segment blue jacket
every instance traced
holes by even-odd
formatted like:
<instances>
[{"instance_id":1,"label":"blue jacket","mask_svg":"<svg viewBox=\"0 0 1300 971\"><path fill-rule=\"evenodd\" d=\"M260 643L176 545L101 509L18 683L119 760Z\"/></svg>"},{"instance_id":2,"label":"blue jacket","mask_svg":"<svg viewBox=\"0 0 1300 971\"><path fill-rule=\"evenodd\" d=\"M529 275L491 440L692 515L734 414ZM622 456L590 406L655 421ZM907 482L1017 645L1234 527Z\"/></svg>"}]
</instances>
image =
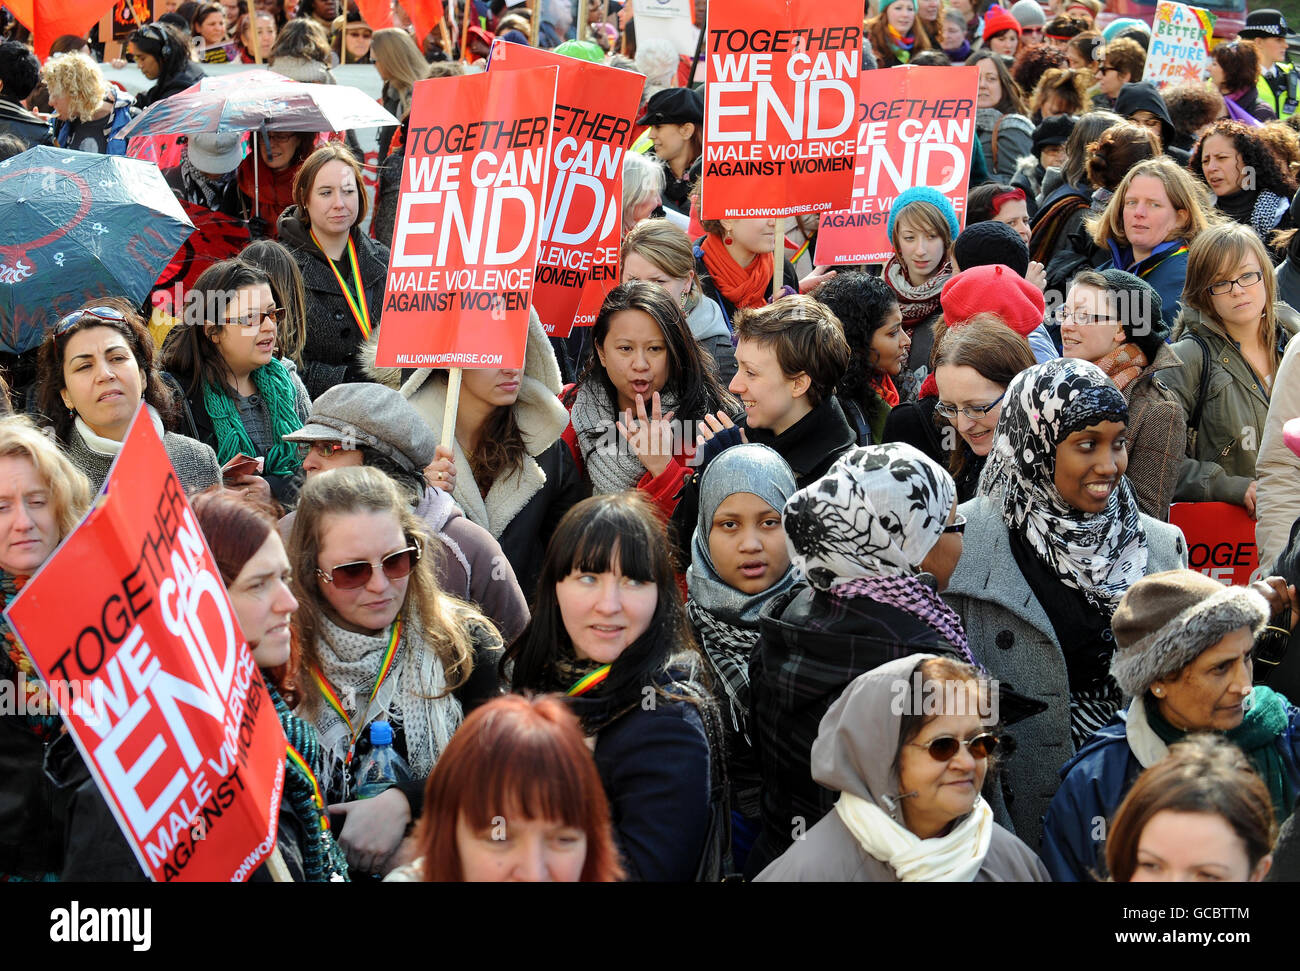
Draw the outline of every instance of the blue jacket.
<instances>
[{"instance_id":1,"label":"blue jacket","mask_svg":"<svg viewBox=\"0 0 1300 971\"><path fill-rule=\"evenodd\" d=\"M113 110L106 119L96 122L77 123L55 118L52 127L59 147L86 150L82 141L73 142L91 132L96 136L102 134L106 141L102 153L111 156L125 156L127 151L127 141L120 133L132 119L134 114L132 102L128 97L114 89L115 98Z\"/></svg>"},{"instance_id":2,"label":"blue jacket","mask_svg":"<svg viewBox=\"0 0 1300 971\"><path fill-rule=\"evenodd\" d=\"M1040 854L1054 882L1090 882L1105 872L1105 832L1121 802L1142 770L1162 758L1167 751L1148 725L1139 699L1098 732L1060 770L1062 782L1046 813ZM1288 728L1274 741L1293 787L1300 789L1300 710L1288 702Z\"/></svg>"},{"instance_id":3,"label":"blue jacket","mask_svg":"<svg viewBox=\"0 0 1300 971\"><path fill-rule=\"evenodd\" d=\"M1180 308L1186 273L1187 257L1186 245L1181 239L1159 244L1145 260L1134 263L1131 249L1118 247L1113 239L1107 241L1113 258L1099 267L1099 271L1112 268L1120 269L1133 274L1144 280L1159 293L1162 303L1162 318L1167 326L1172 329Z\"/></svg>"}]
</instances>

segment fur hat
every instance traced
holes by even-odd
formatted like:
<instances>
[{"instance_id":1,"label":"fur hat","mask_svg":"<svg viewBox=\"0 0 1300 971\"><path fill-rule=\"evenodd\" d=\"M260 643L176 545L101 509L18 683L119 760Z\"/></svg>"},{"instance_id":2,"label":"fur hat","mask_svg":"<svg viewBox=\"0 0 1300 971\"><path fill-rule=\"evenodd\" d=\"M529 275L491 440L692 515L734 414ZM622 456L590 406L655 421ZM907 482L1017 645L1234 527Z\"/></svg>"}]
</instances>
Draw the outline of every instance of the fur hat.
<instances>
[{"instance_id":1,"label":"fur hat","mask_svg":"<svg viewBox=\"0 0 1300 971\"><path fill-rule=\"evenodd\" d=\"M1177 673L1228 634L1243 627L1257 635L1269 618L1269 606L1261 595L1248 587L1227 587L1200 573L1183 568L1149 575L1134 583L1125 593L1111 620L1116 647L1109 672L1127 696L1140 697L1154 681Z\"/></svg>"}]
</instances>

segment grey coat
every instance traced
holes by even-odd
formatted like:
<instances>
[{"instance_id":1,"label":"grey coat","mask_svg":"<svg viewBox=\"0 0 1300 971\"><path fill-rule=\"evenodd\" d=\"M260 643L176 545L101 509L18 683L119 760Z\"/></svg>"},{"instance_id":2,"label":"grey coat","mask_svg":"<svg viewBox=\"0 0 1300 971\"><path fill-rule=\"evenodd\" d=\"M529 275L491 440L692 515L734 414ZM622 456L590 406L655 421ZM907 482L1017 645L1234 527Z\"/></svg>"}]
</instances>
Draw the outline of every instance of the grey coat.
<instances>
[{"instance_id":1,"label":"grey coat","mask_svg":"<svg viewBox=\"0 0 1300 971\"><path fill-rule=\"evenodd\" d=\"M187 494L194 494L222 481L220 469L215 453L211 447L194 439L168 431L163 434L163 444L182 487ZM70 429L65 451L72 463L89 478L93 494L97 493L106 481L111 466L116 456L106 455L90 449L75 426Z\"/></svg>"},{"instance_id":2,"label":"grey coat","mask_svg":"<svg viewBox=\"0 0 1300 971\"><path fill-rule=\"evenodd\" d=\"M1003 767L1003 793L1014 833L1034 849L1040 843L1043 816L1059 785L1058 769L1075 753L1070 734L1069 687L1065 659L1049 618L1017 566L999 502L980 496L958 507L967 520L963 553L943 598L961 617L974 659L1007 688L1048 703L1048 709L1013 726L1017 749ZM1187 566L1187 548L1180 529L1141 514L1148 543L1147 574Z\"/></svg>"}]
</instances>

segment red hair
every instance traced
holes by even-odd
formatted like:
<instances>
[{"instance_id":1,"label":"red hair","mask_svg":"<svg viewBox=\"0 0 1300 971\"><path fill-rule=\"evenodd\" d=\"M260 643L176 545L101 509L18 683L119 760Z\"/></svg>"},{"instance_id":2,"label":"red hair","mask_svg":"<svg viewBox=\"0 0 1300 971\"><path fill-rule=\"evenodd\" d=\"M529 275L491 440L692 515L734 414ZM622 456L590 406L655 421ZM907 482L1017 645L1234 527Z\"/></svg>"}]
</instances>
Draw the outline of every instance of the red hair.
<instances>
[{"instance_id":1,"label":"red hair","mask_svg":"<svg viewBox=\"0 0 1300 971\"><path fill-rule=\"evenodd\" d=\"M267 502L251 495L239 495L217 484L192 497L191 506L221 575L224 584L228 589L247 563L261 548L269 536L277 530L278 510ZM270 679L290 707L295 707L297 700L295 680L301 656L296 625L291 628L291 646L290 659L285 665L269 670Z\"/></svg>"},{"instance_id":2,"label":"red hair","mask_svg":"<svg viewBox=\"0 0 1300 971\"><path fill-rule=\"evenodd\" d=\"M555 820L586 832L587 854L580 878L581 882L611 882L623 877L614 842L606 796L592 755L575 717L563 701L554 696L527 697L507 694L482 705L465 720L441 755L426 784L424 811L414 839L423 861L423 876L426 881L455 882L462 880L462 868L456 842L457 823L462 814L468 826L481 830L493 826L493 818L518 811L528 818Z\"/></svg>"}]
</instances>

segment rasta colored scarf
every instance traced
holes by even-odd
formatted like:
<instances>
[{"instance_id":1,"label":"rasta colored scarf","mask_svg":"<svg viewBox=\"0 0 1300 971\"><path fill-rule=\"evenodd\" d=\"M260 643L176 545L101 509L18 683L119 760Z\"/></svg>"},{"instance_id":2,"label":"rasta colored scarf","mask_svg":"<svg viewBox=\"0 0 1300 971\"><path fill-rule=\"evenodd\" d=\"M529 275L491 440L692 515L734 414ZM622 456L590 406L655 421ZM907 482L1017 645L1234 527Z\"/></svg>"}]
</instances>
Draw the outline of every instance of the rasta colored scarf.
<instances>
[{"instance_id":1,"label":"rasta colored scarf","mask_svg":"<svg viewBox=\"0 0 1300 971\"><path fill-rule=\"evenodd\" d=\"M7 621L0 617L0 626L4 640L4 654L0 656L0 678L11 680L15 688L14 698L18 698L17 691L22 690L24 718L27 729L48 743L58 737L62 723L53 700L48 696L29 656L16 637ZM15 576L0 570L0 609L7 607L16 597L28 580L28 576Z\"/></svg>"},{"instance_id":2,"label":"rasta colored scarf","mask_svg":"<svg viewBox=\"0 0 1300 971\"><path fill-rule=\"evenodd\" d=\"M774 268L772 253L758 253L747 267L741 267L733 258L720 238L710 233L705 236L703 250L704 261L717 289L737 308L757 308L765 305L768 292L772 285Z\"/></svg>"},{"instance_id":3,"label":"rasta colored scarf","mask_svg":"<svg viewBox=\"0 0 1300 971\"><path fill-rule=\"evenodd\" d=\"M1255 686L1250 697L1251 705L1246 709L1241 725L1222 734L1245 754L1253 767L1268 787L1276 818L1280 823L1292 813L1295 793L1276 745L1276 739L1286 731L1289 721L1287 706L1283 697L1266 686ZM1168 745L1181 741L1187 733L1176 728L1160 714L1156 705L1147 704L1145 711L1149 725L1158 737Z\"/></svg>"},{"instance_id":4,"label":"rasta colored scarf","mask_svg":"<svg viewBox=\"0 0 1300 971\"><path fill-rule=\"evenodd\" d=\"M894 56L903 64L907 64L910 60L911 55L915 42L915 36L905 37L892 26L887 24L887 32L888 42Z\"/></svg>"},{"instance_id":5,"label":"rasta colored scarf","mask_svg":"<svg viewBox=\"0 0 1300 971\"><path fill-rule=\"evenodd\" d=\"M253 382L268 407L275 441L266 454L265 473L276 475L292 475L299 466L297 445L283 441L283 436L302 428L302 423L295 408L296 392L288 370L275 358L252 373ZM234 400L230 394L205 382L203 390L203 399L216 435L218 462L224 464L239 453L255 457L257 451L245 429Z\"/></svg>"},{"instance_id":6,"label":"rasta colored scarf","mask_svg":"<svg viewBox=\"0 0 1300 971\"><path fill-rule=\"evenodd\" d=\"M307 835L301 850L306 882L328 882L335 878L348 879L348 866L343 853L327 824L322 822L322 810L314 802L316 786L306 770L292 758L286 758L283 802L288 804ZM321 769L319 739L314 727L292 714L264 671L263 678L279 717L288 744L315 773Z\"/></svg>"}]
</instances>

